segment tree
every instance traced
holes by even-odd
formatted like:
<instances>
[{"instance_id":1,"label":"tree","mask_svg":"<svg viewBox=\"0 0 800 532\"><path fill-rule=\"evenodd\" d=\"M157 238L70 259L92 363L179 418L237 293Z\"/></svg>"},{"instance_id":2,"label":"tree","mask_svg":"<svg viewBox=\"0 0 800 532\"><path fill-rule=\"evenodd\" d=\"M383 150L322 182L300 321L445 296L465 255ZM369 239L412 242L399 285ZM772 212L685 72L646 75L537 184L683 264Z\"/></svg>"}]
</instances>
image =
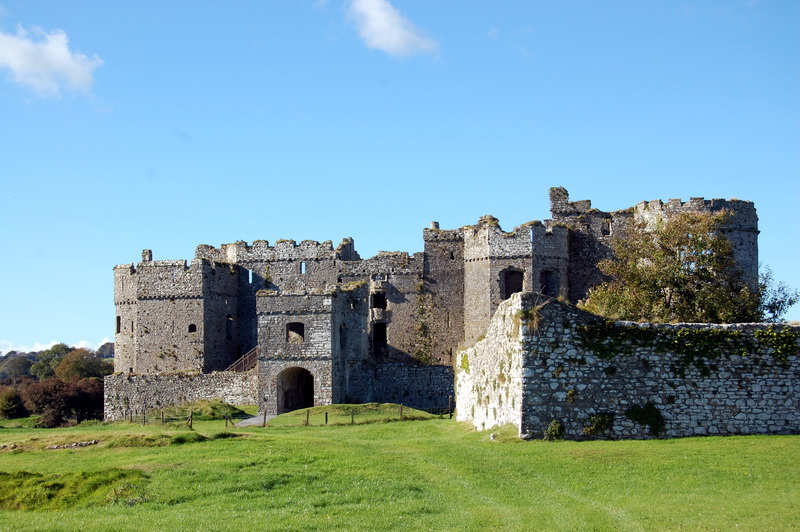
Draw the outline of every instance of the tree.
<instances>
[{"instance_id":1,"label":"tree","mask_svg":"<svg viewBox=\"0 0 800 532\"><path fill-rule=\"evenodd\" d=\"M16 380L22 377L29 376L32 363L30 360L22 356L11 356L13 357L8 357L0 363L0 378Z\"/></svg>"},{"instance_id":2,"label":"tree","mask_svg":"<svg viewBox=\"0 0 800 532\"><path fill-rule=\"evenodd\" d=\"M0 418L9 419L13 419L26 416L27 415L27 411L24 406L22 398L17 390L13 388L7 388L0 391Z\"/></svg>"},{"instance_id":3,"label":"tree","mask_svg":"<svg viewBox=\"0 0 800 532\"><path fill-rule=\"evenodd\" d=\"M101 378L106 375L113 373L113 364L96 357L90 352L84 349L75 349L67 354L61 361L55 369L55 375L63 381L75 381L86 378L95 377Z\"/></svg>"},{"instance_id":4,"label":"tree","mask_svg":"<svg viewBox=\"0 0 800 532\"><path fill-rule=\"evenodd\" d=\"M64 356L73 349L63 343L59 343L44 351L38 353L36 362L32 365L30 370L32 375L36 376L40 381L55 376L55 369L59 364Z\"/></svg>"},{"instance_id":5,"label":"tree","mask_svg":"<svg viewBox=\"0 0 800 532\"><path fill-rule=\"evenodd\" d=\"M638 321L727 323L761 321L765 311L781 313L794 303L785 292L773 291L771 296L765 292L765 286L751 287L744 282L736 267L730 242L723 235L720 228L727 213L683 213L662 222L653 230L649 230L643 222L632 222L623 237L614 238L612 242L614 257L599 263L599 268L610 280L590 290L586 299L578 304L583 309L612 318Z\"/></svg>"}]
</instances>

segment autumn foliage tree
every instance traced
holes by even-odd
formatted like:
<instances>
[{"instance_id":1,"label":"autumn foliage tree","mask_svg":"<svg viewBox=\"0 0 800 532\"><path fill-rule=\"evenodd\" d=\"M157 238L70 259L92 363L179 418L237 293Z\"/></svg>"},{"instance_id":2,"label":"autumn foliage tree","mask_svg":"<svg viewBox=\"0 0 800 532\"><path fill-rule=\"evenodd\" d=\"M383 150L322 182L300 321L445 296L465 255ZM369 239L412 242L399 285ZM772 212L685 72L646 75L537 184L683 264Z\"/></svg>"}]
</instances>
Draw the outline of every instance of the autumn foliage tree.
<instances>
[{"instance_id":1,"label":"autumn foliage tree","mask_svg":"<svg viewBox=\"0 0 800 532\"><path fill-rule=\"evenodd\" d=\"M753 287L744 282L735 264L731 245L720 229L725 221L726 213L684 213L670 218L651 230L643 221L632 222L624 237L614 238L612 242L614 257L599 263L599 268L610 280L590 290L586 299L578 305L585 310L612 318L638 321L736 323L775 319L797 300L797 293L780 286L783 291L771 287L772 281L763 277L759 286Z\"/></svg>"},{"instance_id":2,"label":"autumn foliage tree","mask_svg":"<svg viewBox=\"0 0 800 532\"><path fill-rule=\"evenodd\" d=\"M64 381L76 381L85 378L101 378L106 375L113 373L113 364L97 357L92 353L84 349L75 349L66 354L55 369L55 376Z\"/></svg>"}]
</instances>

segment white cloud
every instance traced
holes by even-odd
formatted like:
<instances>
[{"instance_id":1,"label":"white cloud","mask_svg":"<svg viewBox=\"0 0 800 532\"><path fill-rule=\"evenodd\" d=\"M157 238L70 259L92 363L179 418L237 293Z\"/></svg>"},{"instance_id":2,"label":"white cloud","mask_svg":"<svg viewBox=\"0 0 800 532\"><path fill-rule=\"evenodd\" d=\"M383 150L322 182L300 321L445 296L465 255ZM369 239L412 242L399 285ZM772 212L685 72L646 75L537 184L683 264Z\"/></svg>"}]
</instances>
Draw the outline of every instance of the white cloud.
<instances>
[{"instance_id":1,"label":"white cloud","mask_svg":"<svg viewBox=\"0 0 800 532\"><path fill-rule=\"evenodd\" d=\"M39 94L52 96L60 94L62 87L84 92L88 92L93 82L93 71L102 65L103 61L97 55L89 56L70 50L68 37L64 31L56 30L48 33L39 28L35 28L30 32L18 25L16 34L0 32L0 68L5 68L9 70L14 81L34 89Z\"/></svg>"},{"instance_id":2,"label":"white cloud","mask_svg":"<svg viewBox=\"0 0 800 532\"><path fill-rule=\"evenodd\" d=\"M422 33L387 0L350 0L349 14L356 24L359 34L367 46L396 56L404 56L419 53L435 53L438 49L438 43Z\"/></svg>"}]
</instances>

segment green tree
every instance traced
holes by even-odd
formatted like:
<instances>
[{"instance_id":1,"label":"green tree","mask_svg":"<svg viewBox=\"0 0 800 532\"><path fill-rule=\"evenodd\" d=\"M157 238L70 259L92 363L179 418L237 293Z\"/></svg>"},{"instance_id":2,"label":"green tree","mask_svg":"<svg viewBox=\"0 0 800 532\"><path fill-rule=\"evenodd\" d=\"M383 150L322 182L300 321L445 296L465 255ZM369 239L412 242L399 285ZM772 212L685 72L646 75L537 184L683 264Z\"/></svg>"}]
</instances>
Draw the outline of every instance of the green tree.
<instances>
[{"instance_id":1,"label":"green tree","mask_svg":"<svg viewBox=\"0 0 800 532\"><path fill-rule=\"evenodd\" d=\"M612 240L614 258L599 262L599 268L610 280L590 290L586 299L578 304L583 309L612 318L638 321L727 323L761 321L764 317L763 295L765 286L749 287L743 280L736 267L730 242L720 231L727 213L684 213L671 218L649 231L644 222L631 223L624 236ZM773 301L770 308L784 312L787 307ZM784 294L775 294L779 300ZM790 304L784 297L782 302Z\"/></svg>"},{"instance_id":2,"label":"green tree","mask_svg":"<svg viewBox=\"0 0 800 532\"><path fill-rule=\"evenodd\" d=\"M113 365L105 360L98 358L92 353L84 349L76 349L65 355L55 370L55 375L64 382L75 381L82 379L94 377L101 378L106 375L113 373Z\"/></svg>"},{"instance_id":3,"label":"green tree","mask_svg":"<svg viewBox=\"0 0 800 532\"><path fill-rule=\"evenodd\" d=\"M55 376L55 369L59 364L64 356L72 350L72 348L63 343L59 343L46 350L39 352L36 360L30 369L31 374L37 377L39 381Z\"/></svg>"}]
</instances>

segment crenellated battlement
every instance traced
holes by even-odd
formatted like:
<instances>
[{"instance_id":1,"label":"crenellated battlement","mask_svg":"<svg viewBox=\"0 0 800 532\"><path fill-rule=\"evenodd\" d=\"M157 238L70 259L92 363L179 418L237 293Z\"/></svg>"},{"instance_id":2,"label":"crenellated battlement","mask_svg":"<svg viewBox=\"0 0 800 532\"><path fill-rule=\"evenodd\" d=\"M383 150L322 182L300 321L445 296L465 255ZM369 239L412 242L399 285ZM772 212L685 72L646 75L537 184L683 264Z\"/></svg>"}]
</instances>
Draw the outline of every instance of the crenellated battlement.
<instances>
[{"instance_id":1,"label":"crenellated battlement","mask_svg":"<svg viewBox=\"0 0 800 532\"><path fill-rule=\"evenodd\" d=\"M226 244L221 244L219 248L204 244L198 245L195 253L195 257L230 263L263 262L301 260L359 260L358 254L354 248L353 239L348 237L343 240L335 250L331 240L321 242L310 240L303 240L298 244L295 240L285 239L278 240L271 246L267 240L256 240L250 245L243 241Z\"/></svg>"},{"instance_id":2,"label":"crenellated battlement","mask_svg":"<svg viewBox=\"0 0 800 532\"><path fill-rule=\"evenodd\" d=\"M634 208L634 217L650 223L676 214L694 212L709 212L714 213L724 211L728 212L729 216L726 220L724 226L725 230L744 230L757 231L758 219L755 207L753 202L734 199L725 200L717 198L708 200L701 197L695 197L685 201L678 199L669 199L666 203L659 199L640 202Z\"/></svg>"}]
</instances>

